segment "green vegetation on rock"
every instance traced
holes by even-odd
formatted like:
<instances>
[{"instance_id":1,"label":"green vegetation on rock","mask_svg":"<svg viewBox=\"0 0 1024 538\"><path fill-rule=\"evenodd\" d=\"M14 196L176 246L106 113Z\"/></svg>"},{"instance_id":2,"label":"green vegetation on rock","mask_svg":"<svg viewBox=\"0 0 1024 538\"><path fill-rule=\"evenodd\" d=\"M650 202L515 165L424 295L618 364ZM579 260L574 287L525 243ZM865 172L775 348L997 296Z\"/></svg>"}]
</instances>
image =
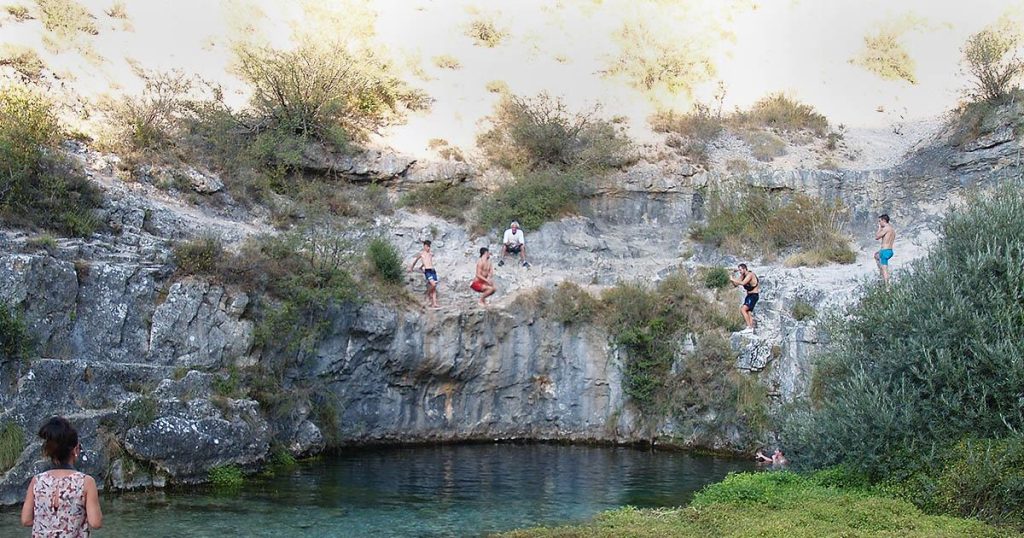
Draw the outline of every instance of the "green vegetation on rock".
<instances>
[{"instance_id":1,"label":"green vegetation on rock","mask_svg":"<svg viewBox=\"0 0 1024 538\"><path fill-rule=\"evenodd\" d=\"M211 468L208 473L208 479L215 487L222 488L236 488L240 486L244 483L244 475L242 469L236 465L227 465Z\"/></svg>"},{"instance_id":2,"label":"green vegetation on rock","mask_svg":"<svg viewBox=\"0 0 1024 538\"><path fill-rule=\"evenodd\" d=\"M441 181L417 187L402 196L400 205L422 211L455 222L464 222L466 212L473 204L478 194L477 190L463 183L451 183Z\"/></svg>"},{"instance_id":3,"label":"green vegetation on rock","mask_svg":"<svg viewBox=\"0 0 1024 538\"><path fill-rule=\"evenodd\" d=\"M35 348L35 341L30 333L26 322L19 311L3 302L0 302L0 361L16 361L27 360Z\"/></svg>"},{"instance_id":4,"label":"green vegetation on rock","mask_svg":"<svg viewBox=\"0 0 1024 538\"><path fill-rule=\"evenodd\" d=\"M15 85L0 88L0 215L8 222L29 227L39 227L70 235L87 236L97 229L98 223L93 211L101 204L101 197L97 189L68 162L60 157L57 150L63 136L51 103L41 95L25 87Z\"/></svg>"},{"instance_id":5,"label":"green vegetation on rock","mask_svg":"<svg viewBox=\"0 0 1024 538\"><path fill-rule=\"evenodd\" d=\"M400 284L403 280L404 270L403 261L396 247L384 238L377 237L371 240L366 250L366 256L372 274L384 282L391 284Z\"/></svg>"},{"instance_id":6,"label":"green vegetation on rock","mask_svg":"<svg viewBox=\"0 0 1024 538\"><path fill-rule=\"evenodd\" d=\"M26 443L24 432L20 426L12 422L5 422L0 429L0 473L5 473L13 467L24 450Z\"/></svg>"},{"instance_id":7,"label":"green vegetation on rock","mask_svg":"<svg viewBox=\"0 0 1024 538\"><path fill-rule=\"evenodd\" d=\"M830 263L851 263L856 259L844 230L848 212L840 201L828 202L802 194L785 199L764 190L750 190L740 195L729 198L718 192L712 193L706 207L706 223L695 227L690 234L692 238L738 254L773 256L780 252L797 251L785 261L790 266L818 266Z\"/></svg>"},{"instance_id":8,"label":"green vegetation on rock","mask_svg":"<svg viewBox=\"0 0 1024 538\"><path fill-rule=\"evenodd\" d=\"M942 226L942 238L927 256L887 290L881 285L870 286L862 300L846 313L844 322L833 327L828 351L816 361L811 400L805 407L794 410L784 426L784 441L789 450L800 454L799 465L818 468L843 462L878 482L904 484L930 498L930 492L949 491L954 504L943 508L965 515L990 517L992 505L1003 507L994 521L1014 520L1024 529L1020 516L1024 500L1014 466L1019 456L1020 432L1024 430L1024 408L1020 400L1024 385L1024 369L1019 362L1024 354L1024 325L1021 321L1020 282L1024 274L1024 195L1018 182L1011 182L949 214ZM971 437L979 441L956 444ZM926 507L929 500L914 497Z\"/></svg>"}]
</instances>

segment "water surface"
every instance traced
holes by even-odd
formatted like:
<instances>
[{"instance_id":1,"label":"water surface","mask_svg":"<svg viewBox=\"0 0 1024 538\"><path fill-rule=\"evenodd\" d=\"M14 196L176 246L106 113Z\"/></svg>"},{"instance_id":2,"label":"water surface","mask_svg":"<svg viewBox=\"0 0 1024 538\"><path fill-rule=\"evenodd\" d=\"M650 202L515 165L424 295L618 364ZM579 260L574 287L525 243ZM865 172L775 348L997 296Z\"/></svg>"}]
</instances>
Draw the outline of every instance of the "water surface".
<instances>
[{"instance_id":1,"label":"water surface","mask_svg":"<svg viewBox=\"0 0 1024 538\"><path fill-rule=\"evenodd\" d=\"M671 452L654 452L629 448L501 444L400 448L377 448L343 452L266 477L252 477L243 488L231 493L207 489L125 493L101 496L106 526L94 536L156 537L289 536L416 537L477 536L519 527L584 521L604 510L625 505L649 507L682 505L702 486L722 479L728 472L751 469L750 463ZM18 514L10 509L0 523L0 536L29 534L16 530Z\"/></svg>"}]
</instances>

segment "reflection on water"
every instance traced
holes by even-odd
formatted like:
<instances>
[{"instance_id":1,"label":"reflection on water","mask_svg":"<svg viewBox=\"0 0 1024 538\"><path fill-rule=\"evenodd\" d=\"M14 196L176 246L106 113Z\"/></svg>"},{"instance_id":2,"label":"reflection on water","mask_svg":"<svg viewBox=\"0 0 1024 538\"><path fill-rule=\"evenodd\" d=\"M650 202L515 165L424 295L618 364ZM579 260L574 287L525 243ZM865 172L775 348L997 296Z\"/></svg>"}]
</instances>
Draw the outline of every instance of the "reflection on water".
<instances>
[{"instance_id":1,"label":"reflection on water","mask_svg":"<svg viewBox=\"0 0 1024 538\"><path fill-rule=\"evenodd\" d=\"M197 537L202 536L384 536L392 537L475 536L516 527L582 521L605 509L626 505L645 506L674 506L686 503L693 492L733 471L750 469L749 463L666 452L652 452L634 449L546 445L466 445L406 448L380 448L344 452L314 463L304 464L270 478L252 478L241 490L230 494L206 490L196 491L144 492L102 496L106 526L97 536ZM10 509L0 523L0 535L9 536L17 525L18 514Z\"/></svg>"}]
</instances>

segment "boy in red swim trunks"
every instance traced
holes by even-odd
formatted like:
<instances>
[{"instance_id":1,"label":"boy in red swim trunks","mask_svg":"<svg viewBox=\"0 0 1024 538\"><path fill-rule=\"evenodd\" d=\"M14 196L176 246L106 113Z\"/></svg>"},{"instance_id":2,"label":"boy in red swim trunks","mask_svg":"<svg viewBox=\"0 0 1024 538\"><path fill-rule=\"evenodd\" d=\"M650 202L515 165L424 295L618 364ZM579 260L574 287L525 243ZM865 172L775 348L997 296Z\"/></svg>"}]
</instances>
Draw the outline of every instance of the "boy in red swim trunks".
<instances>
[{"instance_id":1,"label":"boy in red swim trunks","mask_svg":"<svg viewBox=\"0 0 1024 538\"><path fill-rule=\"evenodd\" d=\"M478 302L482 306L487 306L486 298L497 292L493 282L493 266L490 260L491 255L487 247L480 247L480 258L476 265L476 272L475 277L470 286L475 291L482 294Z\"/></svg>"}]
</instances>

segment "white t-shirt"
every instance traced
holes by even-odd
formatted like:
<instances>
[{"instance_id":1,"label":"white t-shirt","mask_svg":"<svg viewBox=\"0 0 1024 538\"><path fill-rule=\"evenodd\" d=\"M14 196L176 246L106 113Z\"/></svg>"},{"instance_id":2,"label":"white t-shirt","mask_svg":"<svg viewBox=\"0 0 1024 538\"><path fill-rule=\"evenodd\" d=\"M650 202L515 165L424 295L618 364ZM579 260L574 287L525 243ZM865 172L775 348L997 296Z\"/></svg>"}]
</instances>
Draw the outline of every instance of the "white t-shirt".
<instances>
[{"instance_id":1,"label":"white t-shirt","mask_svg":"<svg viewBox=\"0 0 1024 538\"><path fill-rule=\"evenodd\" d=\"M522 229L518 229L514 234L511 228L504 231L503 242L505 244L511 244L521 245L525 244L525 237Z\"/></svg>"}]
</instances>

